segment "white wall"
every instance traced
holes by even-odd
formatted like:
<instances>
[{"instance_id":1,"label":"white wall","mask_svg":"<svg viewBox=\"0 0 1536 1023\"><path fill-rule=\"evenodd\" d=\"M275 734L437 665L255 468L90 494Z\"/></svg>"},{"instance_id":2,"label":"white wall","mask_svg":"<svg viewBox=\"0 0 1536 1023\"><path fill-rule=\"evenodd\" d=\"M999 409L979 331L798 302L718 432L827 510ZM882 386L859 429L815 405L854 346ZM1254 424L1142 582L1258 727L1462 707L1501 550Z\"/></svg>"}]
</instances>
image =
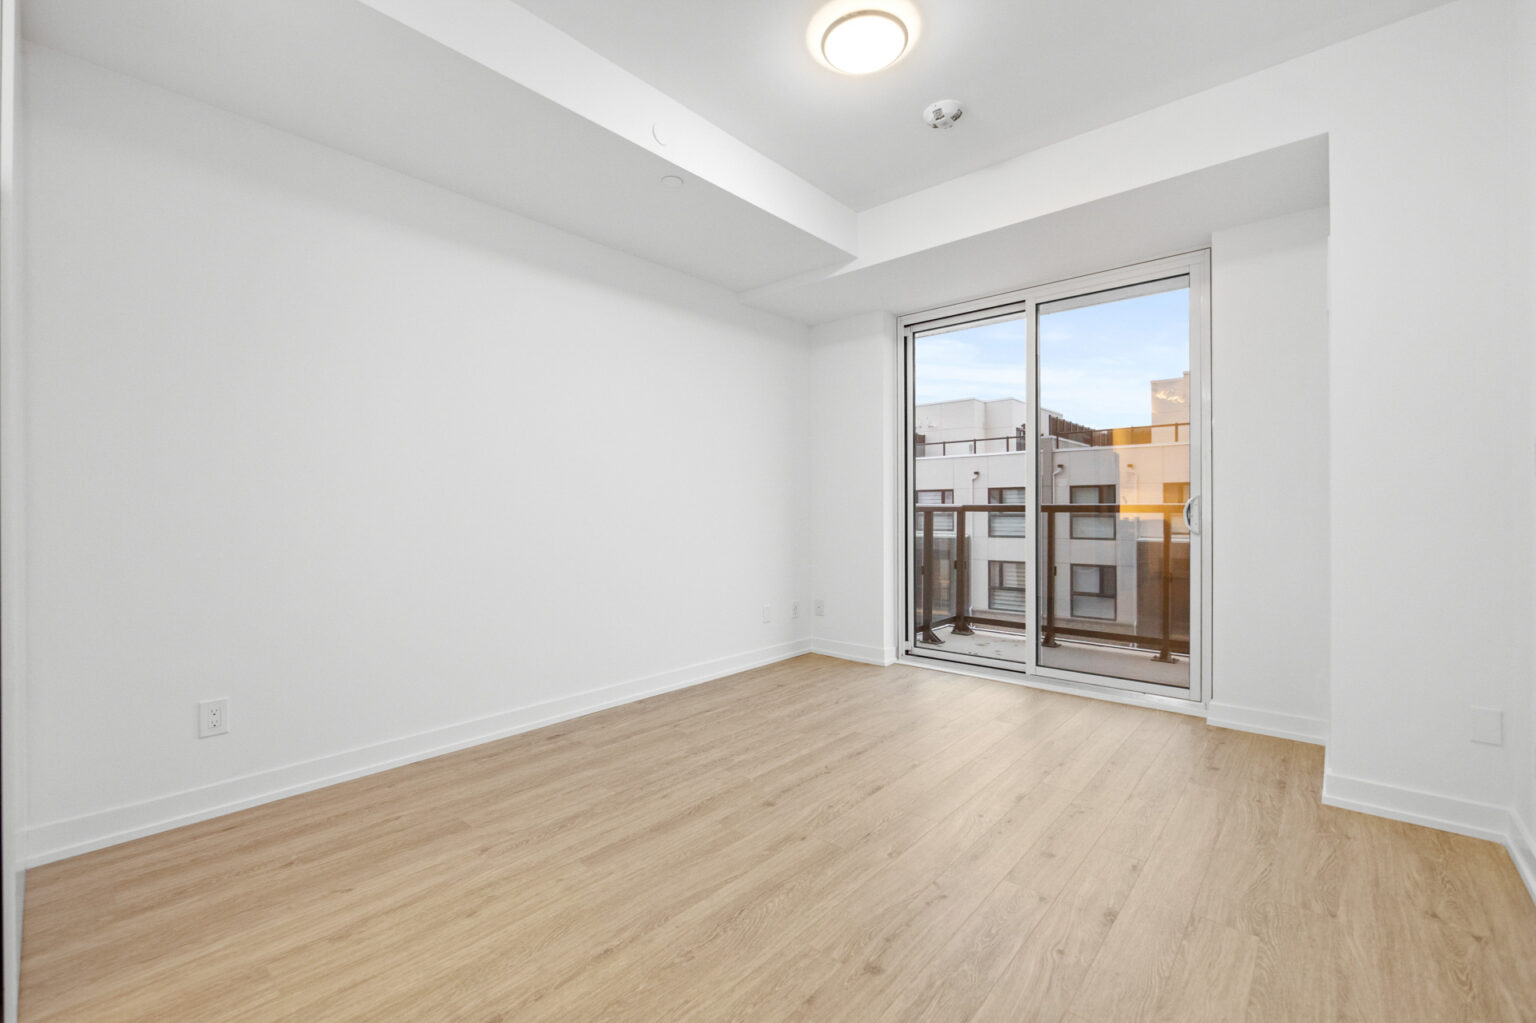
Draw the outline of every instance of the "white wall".
<instances>
[{"instance_id":1,"label":"white wall","mask_svg":"<svg viewBox=\"0 0 1536 1023\"><path fill-rule=\"evenodd\" d=\"M1532 666L1529 566L1510 554L1532 531L1529 473L1531 348L1524 304L1511 299L1528 287L1511 262L1520 190L1529 186L1512 152L1531 126L1515 109L1510 3L1463 1L1362 38L1331 60L1330 430L1332 673L1327 795L1335 801L1490 835L1502 833L1512 801L1510 758L1527 759L1530 750L1471 742L1470 706L1501 707L1508 719L1522 704Z\"/></svg>"},{"instance_id":2,"label":"white wall","mask_svg":"<svg viewBox=\"0 0 1536 1023\"><path fill-rule=\"evenodd\" d=\"M1329 454L1327 272L1328 210L1322 209L1216 232L1212 238L1213 505L1218 519L1213 532L1213 689L1208 718L1216 723L1320 742L1327 738L1330 638L1328 472Z\"/></svg>"},{"instance_id":3,"label":"white wall","mask_svg":"<svg viewBox=\"0 0 1536 1023\"><path fill-rule=\"evenodd\" d=\"M1510 763L1516 797L1512 847L1529 887L1536 894L1536 669L1526 674L1528 690L1525 712L1511 715L1512 748L1515 752ZM1536 350L1536 131L1525 131L1516 136L1525 143L1516 165L1525 180L1523 246L1513 259L1522 276L1527 313L1526 347ZM1515 35L1517 59L1517 96L1524 101L1523 112L1517 116L1517 123L1536 124L1536 2L1522 5ZM1536 445L1532 446L1530 463L1533 504L1536 504ZM1531 412L1536 417L1536 360L1533 360ZM1536 575L1536 529L1532 529L1532 572ZM1532 601L1531 635L1536 636L1536 598ZM1536 435L1536 419L1531 425Z\"/></svg>"},{"instance_id":4,"label":"white wall","mask_svg":"<svg viewBox=\"0 0 1536 1023\"><path fill-rule=\"evenodd\" d=\"M0 638L0 772L0 944L3 948L3 1018L9 1023L17 1017L24 873L20 846L26 815L28 762L26 756L24 549L25 524L22 386L24 362L21 344L19 301L21 295L19 205L15 185L15 158L18 72L17 65L17 14L15 0L0 0Z\"/></svg>"},{"instance_id":5,"label":"white wall","mask_svg":"<svg viewBox=\"0 0 1536 1023\"><path fill-rule=\"evenodd\" d=\"M810 527L812 590L825 604L825 615L810 622L816 648L826 653L885 664L895 658L894 590L900 586L894 572L897 413L894 351L898 332L894 316L870 313L818 327L812 331L810 476L813 511Z\"/></svg>"},{"instance_id":6,"label":"white wall","mask_svg":"<svg viewBox=\"0 0 1536 1023\"><path fill-rule=\"evenodd\" d=\"M27 51L26 148L30 668L30 853L34 862L146 829L795 652L803 647L787 606L808 593L803 547L809 351L805 328L741 308L727 292L46 50ZM232 734L197 740L194 701L228 696ZM573 411L593 403L605 410L595 421Z\"/></svg>"}]
</instances>

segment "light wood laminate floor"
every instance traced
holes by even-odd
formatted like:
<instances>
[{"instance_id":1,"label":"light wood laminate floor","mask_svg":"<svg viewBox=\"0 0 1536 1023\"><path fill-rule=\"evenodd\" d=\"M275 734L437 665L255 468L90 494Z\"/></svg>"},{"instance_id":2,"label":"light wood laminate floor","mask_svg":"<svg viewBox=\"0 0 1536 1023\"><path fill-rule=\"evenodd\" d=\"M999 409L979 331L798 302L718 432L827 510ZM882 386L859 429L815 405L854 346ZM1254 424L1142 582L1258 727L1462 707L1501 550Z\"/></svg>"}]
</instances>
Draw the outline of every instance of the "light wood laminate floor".
<instances>
[{"instance_id":1,"label":"light wood laminate floor","mask_svg":"<svg viewBox=\"0 0 1536 1023\"><path fill-rule=\"evenodd\" d=\"M1320 748L1208 727L1201 720L908 667L878 668L809 656L32 870L29 879L21 998L24 1022L442 1021L956 1021L1127 1023L1134 1021L1510 1021L1536 1018L1536 910L1500 846L1320 806Z\"/></svg>"}]
</instances>

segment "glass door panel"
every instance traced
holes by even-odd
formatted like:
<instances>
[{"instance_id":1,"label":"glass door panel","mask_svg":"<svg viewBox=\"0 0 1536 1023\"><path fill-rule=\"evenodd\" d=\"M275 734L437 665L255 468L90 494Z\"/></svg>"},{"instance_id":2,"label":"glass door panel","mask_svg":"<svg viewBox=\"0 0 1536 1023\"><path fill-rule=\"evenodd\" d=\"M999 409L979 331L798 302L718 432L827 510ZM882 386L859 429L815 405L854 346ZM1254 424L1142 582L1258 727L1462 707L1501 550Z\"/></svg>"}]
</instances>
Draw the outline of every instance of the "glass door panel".
<instances>
[{"instance_id":1,"label":"glass door panel","mask_svg":"<svg viewBox=\"0 0 1536 1023\"><path fill-rule=\"evenodd\" d=\"M1036 309L1038 371L1038 617L1036 666L1046 671L1190 688L1193 603L1191 535L1187 523L1192 479L1200 478L1190 426L1196 419L1191 386L1191 288L1188 274L1042 303Z\"/></svg>"},{"instance_id":2,"label":"glass door panel","mask_svg":"<svg viewBox=\"0 0 1536 1023\"><path fill-rule=\"evenodd\" d=\"M1027 667L1032 653L1030 587L1034 563L1031 494L1032 464L1028 324L1021 307L981 313L962 324L914 331L910 345L909 384L910 459L908 463L910 528L908 633L916 652L953 659Z\"/></svg>"}]
</instances>

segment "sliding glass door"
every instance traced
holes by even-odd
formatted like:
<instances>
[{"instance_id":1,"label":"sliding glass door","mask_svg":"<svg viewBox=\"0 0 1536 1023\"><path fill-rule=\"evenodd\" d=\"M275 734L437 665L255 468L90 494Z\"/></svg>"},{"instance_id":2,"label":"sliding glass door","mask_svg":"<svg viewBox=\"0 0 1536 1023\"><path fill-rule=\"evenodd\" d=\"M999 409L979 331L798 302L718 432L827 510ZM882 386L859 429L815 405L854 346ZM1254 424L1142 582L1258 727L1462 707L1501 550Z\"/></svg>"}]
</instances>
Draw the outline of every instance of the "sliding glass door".
<instances>
[{"instance_id":1,"label":"sliding glass door","mask_svg":"<svg viewBox=\"0 0 1536 1023\"><path fill-rule=\"evenodd\" d=\"M1184 516L1193 509L1192 470L1190 280L1187 274L1039 303L1036 309L1041 429L1039 461L1040 530L1044 539L1040 569L1041 627L1036 637L1038 666L1116 679L1127 679L1188 689L1190 682L1191 624L1191 535Z\"/></svg>"},{"instance_id":2,"label":"sliding glass door","mask_svg":"<svg viewBox=\"0 0 1536 1023\"><path fill-rule=\"evenodd\" d=\"M907 653L1149 692L1201 699L1204 577L1202 484L1208 467L1206 435L1207 262L1201 253L1036 289L905 319L907 424Z\"/></svg>"},{"instance_id":3,"label":"sliding glass door","mask_svg":"<svg viewBox=\"0 0 1536 1023\"><path fill-rule=\"evenodd\" d=\"M929 325L911 337L911 473L913 506L910 559L914 571L913 642L922 649L991 659L1009 665L1029 665L1030 577L1033 564L1030 493L1032 475L1030 395L1033 375L1028 368L1027 323L1022 306L987 310L985 314Z\"/></svg>"}]
</instances>

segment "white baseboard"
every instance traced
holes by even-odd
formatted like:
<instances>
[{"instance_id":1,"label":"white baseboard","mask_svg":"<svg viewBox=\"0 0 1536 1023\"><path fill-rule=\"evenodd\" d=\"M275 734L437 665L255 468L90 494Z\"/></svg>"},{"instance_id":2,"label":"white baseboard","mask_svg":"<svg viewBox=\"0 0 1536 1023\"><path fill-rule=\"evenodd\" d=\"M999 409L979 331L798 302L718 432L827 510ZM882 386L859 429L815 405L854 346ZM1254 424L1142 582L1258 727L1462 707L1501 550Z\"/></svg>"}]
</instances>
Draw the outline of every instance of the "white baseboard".
<instances>
[{"instance_id":1,"label":"white baseboard","mask_svg":"<svg viewBox=\"0 0 1536 1023\"><path fill-rule=\"evenodd\" d=\"M33 867L373 773L408 764L666 692L677 690L810 652L811 644L805 640L794 640L452 725L137 803L28 827L23 834L24 865Z\"/></svg>"},{"instance_id":2,"label":"white baseboard","mask_svg":"<svg viewBox=\"0 0 1536 1023\"><path fill-rule=\"evenodd\" d=\"M1536 901L1536 835L1529 824L1522 820L1518 814L1511 813L1507 847L1519 873L1534 901Z\"/></svg>"},{"instance_id":3,"label":"white baseboard","mask_svg":"<svg viewBox=\"0 0 1536 1023\"><path fill-rule=\"evenodd\" d=\"M812 638L810 642L810 651L834 657L882 666L888 666L896 662L895 650L891 647L878 647L817 638Z\"/></svg>"},{"instance_id":4,"label":"white baseboard","mask_svg":"<svg viewBox=\"0 0 1536 1023\"><path fill-rule=\"evenodd\" d=\"M1336 774L1325 770L1322 798L1324 804L1506 844L1510 836L1511 813L1508 807L1500 806Z\"/></svg>"},{"instance_id":5,"label":"white baseboard","mask_svg":"<svg viewBox=\"0 0 1536 1023\"><path fill-rule=\"evenodd\" d=\"M1206 716L1209 725L1250 732L1319 745L1327 745L1328 724L1320 719L1212 701L1207 706Z\"/></svg>"},{"instance_id":6,"label":"white baseboard","mask_svg":"<svg viewBox=\"0 0 1536 1023\"><path fill-rule=\"evenodd\" d=\"M1536 902L1536 840L1530 827L1510 808L1344 776L1325 770L1322 800L1324 804L1496 842L1506 847L1532 899Z\"/></svg>"}]
</instances>

